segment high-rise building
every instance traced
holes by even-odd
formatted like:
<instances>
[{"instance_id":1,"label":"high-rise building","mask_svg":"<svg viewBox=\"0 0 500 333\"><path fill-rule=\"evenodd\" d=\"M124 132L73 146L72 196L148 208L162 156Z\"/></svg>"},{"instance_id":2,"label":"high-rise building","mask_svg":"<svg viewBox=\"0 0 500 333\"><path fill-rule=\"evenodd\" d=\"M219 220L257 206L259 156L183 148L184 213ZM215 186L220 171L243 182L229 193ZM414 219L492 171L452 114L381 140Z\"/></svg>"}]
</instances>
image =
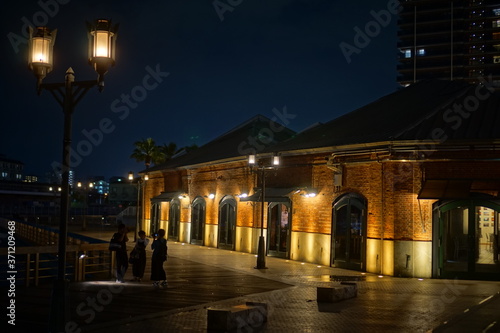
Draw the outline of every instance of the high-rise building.
<instances>
[{"instance_id":1,"label":"high-rise building","mask_svg":"<svg viewBox=\"0 0 500 333\"><path fill-rule=\"evenodd\" d=\"M459 1L439 0L407 0L401 2L402 7L398 24L398 30L400 57L398 82L404 86L421 80L432 79L464 80L473 83L480 82L482 78L495 81L496 86L500 83L500 1L486 0L463 0Z\"/></svg>"}]
</instances>

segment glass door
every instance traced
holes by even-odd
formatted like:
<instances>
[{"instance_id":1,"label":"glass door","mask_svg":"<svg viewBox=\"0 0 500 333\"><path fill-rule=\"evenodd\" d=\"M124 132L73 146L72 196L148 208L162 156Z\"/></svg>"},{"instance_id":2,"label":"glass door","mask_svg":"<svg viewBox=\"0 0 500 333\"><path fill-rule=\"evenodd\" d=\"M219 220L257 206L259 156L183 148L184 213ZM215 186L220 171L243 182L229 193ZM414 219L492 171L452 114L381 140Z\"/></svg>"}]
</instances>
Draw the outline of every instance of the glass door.
<instances>
[{"instance_id":1,"label":"glass door","mask_svg":"<svg viewBox=\"0 0 500 333\"><path fill-rule=\"evenodd\" d=\"M199 197L194 200L192 205L191 216L191 244L203 245L204 230L205 222L205 203L204 199Z\"/></svg>"},{"instance_id":2,"label":"glass door","mask_svg":"<svg viewBox=\"0 0 500 333\"><path fill-rule=\"evenodd\" d=\"M365 244L364 240L366 236L366 218L365 213L366 209L365 201L354 194L349 194L344 196L333 205L332 212L332 266L358 270L364 270L365 250Z\"/></svg>"},{"instance_id":3,"label":"glass door","mask_svg":"<svg viewBox=\"0 0 500 333\"><path fill-rule=\"evenodd\" d=\"M175 241L179 241L179 236L180 214L180 203L177 199L173 199L170 203L169 213L168 232L168 239Z\"/></svg>"},{"instance_id":4,"label":"glass door","mask_svg":"<svg viewBox=\"0 0 500 333\"><path fill-rule=\"evenodd\" d=\"M150 236L153 236L155 232L156 233L159 228L160 219L161 213L161 204L159 203L153 203L151 206L151 210L150 229L150 233L149 231Z\"/></svg>"},{"instance_id":5,"label":"glass door","mask_svg":"<svg viewBox=\"0 0 500 333\"><path fill-rule=\"evenodd\" d=\"M234 199L227 199L222 201L219 210L219 231L218 246L219 248L233 250L234 248L235 229L236 223L236 203Z\"/></svg>"},{"instance_id":6,"label":"glass door","mask_svg":"<svg viewBox=\"0 0 500 333\"><path fill-rule=\"evenodd\" d=\"M446 278L487 279L500 280L500 272L498 242L500 230L499 221L500 206L496 203L483 200L469 200L465 201L457 201L449 203L440 208L439 248L440 276Z\"/></svg>"},{"instance_id":7,"label":"glass door","mask_svg":"<svg viewBox=\"0 0 500 333\"><path fill-rule=\"evenodd\" d=\"M291 218L290 209L290 203L271 203L269 207L268 216L268 254L271 256L275 256L284 258L288 258L289 254L290 218Z\"/></svg>"},{"instance_id":8,"label":"glass door","mask_svg":"<svg viewBox=\"0 0 500 333\"><path fill-rule=\"evenodd\" d=\"M476 231L476 245L477 253L475 257L475 265L476 271L485 273L498 271L498 242L497 242L499 231L499 220L498 222L499 212L487 207L478 206L476 209L475 219Z\"/></svg>"}]
</instances>

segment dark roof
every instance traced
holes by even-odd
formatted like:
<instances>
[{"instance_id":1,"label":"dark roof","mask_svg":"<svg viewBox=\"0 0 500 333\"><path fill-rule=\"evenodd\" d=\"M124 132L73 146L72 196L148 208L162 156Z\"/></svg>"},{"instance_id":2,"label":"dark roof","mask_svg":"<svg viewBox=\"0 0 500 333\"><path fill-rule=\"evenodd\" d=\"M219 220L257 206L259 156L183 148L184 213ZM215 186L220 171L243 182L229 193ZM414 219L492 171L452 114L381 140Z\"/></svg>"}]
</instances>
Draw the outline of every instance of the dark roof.
<instances>
[{"instance_id":1,"label":"dark roof","mask_svg":"<svg viewBox=\"0 0 500 333\"><path fill-rule=\"evenodd\" d=\"M433 131L440 128L449 140L500 139L500 96L498 92L493 93L485 88L459 81L428 80L419 82L381 98L376 101L333 120L300 133L295 137L272 148L278 151L285 151L387 141L400 140L420 140L433 139ZM460 113L455 112L456 105L462 106L464 111ZM472 110L477 109L468 113L467 109ZM489 96L485 100L482 96Z\"/></svg>"},{"instance_id":2,"label":"dark roof","mask_svg":"<svg viewBox=\"0 0 500 333\"><path fill-rule=\"evenodd\" d=\"M262 151L266 148L288 139L295 135L295 132L272 120L261 115L257 115L232 129L228 132L220 136L204 145L185 154L174 158L162 164L150 168L141 172L162 170L191 165L244 156L253 153L258 153Z\"/></svg>"},{"instance_id":3,"label":"dark roof","mask_svg":"<svg viewBox=\"0 0 500 333\"><path fill-rule=\"evenodd\" d=\"M10 159L11 158L6 158L4 155L0 155L0 161L3 162L11 163L16 164L24 165L24 163L18 160Z\"/></svg>"}]
</instances>

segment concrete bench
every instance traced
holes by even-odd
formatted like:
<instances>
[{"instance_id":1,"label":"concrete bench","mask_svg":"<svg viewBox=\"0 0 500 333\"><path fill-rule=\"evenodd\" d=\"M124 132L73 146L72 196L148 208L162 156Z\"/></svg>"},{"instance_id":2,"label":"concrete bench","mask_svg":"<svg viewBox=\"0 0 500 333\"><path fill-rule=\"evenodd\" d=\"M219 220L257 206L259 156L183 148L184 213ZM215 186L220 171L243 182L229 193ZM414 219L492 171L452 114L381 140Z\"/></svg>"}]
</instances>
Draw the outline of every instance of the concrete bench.
<instances>
[{"instance_id":1,"label":"concrete bench","mask_svg":"<svg viewBox=\"0 0 500 333\"><path fill-rule=\"evenodd\" d=\"M326 302L331 303L338 302L343 300L352 298L357 297L357 284L349 282L343 282L337 287L317 287L317 302Z\"/></svg>"},{"instance_id":2,"label":"concrete bench","mask_svg":"<svg viewBox=\"0 0 500 333\"><path fill-rule=\"evenodd\" d=\"M207 314L207 331L234 331L248 326L255 328L262 326L267 321L268 313L266 303L250 302L246 302L245 304L237 305L229 308L215 309L208 309Z\"/></svg>"}]
</instances>

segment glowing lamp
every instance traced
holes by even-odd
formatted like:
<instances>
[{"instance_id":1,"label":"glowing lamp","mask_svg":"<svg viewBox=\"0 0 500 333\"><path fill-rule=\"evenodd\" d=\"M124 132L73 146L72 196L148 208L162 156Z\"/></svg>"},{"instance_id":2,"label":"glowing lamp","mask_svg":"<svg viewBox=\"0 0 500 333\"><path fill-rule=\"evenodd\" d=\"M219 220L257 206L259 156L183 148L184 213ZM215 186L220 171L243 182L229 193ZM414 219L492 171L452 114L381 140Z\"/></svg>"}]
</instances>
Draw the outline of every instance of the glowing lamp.
<instances>
[{"instance_id":1,"label":"glowing lamp","mask_svg":"<svg viewBox=\"0 0 500 333\"><path fill-rule=\"evenodd\" d=\"M57 32L56 29L52 31L45 27L38 27L34 29L29 27L29 31L28 66L34 73L37 78L37 85L40 86L42 81L45 77L53 69L53 48Z\"/></svg>"},{"instance_id":2,"label":"glowing lamp","mask_svg":"<svg viewBox=\"0 0 500 333\"><path fill-rule=\"evenodd\" d=\"M114 66L115 62L115 50L118 24L112 26L111 21L106 19L98 19L93 25L87 22L89 34L89 62L98 74L98 81L101 85L103 78L109 67Z\"/></svg>"},{"instance_id":3,"label":"glowing lamp","mask_svg":"<svg viewBox=\"0 0 500 333\"><path fill-rule=\"evenodd\" d=\"M280 159L279 154L278 156L277 154L273 156L273 165L276 166L280 165Z\"/></svg>"}]
</instances>

